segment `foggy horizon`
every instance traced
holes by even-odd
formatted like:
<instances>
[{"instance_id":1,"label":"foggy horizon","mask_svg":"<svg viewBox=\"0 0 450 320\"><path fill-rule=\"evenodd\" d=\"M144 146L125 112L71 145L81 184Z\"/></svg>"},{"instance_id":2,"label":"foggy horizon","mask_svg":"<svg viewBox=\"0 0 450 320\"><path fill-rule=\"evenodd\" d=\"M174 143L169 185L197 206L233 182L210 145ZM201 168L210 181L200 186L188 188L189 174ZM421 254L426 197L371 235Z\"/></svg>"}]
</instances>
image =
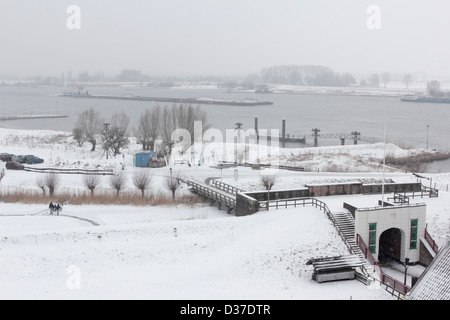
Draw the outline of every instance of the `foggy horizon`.
<instances>
[{"instance_id":1,"label":"foggy horizon","mask_svg":"<svg viewBox=\"0 0 450 320\"><path fill-rule=\"evenodd\" d=\"M363 0L323 1L284 0L280 1L192 0L187 1L177 0L145 2L135 0L125 1L47 0L32 2L21 0L3 0L0 12L0 36L2 42L0 75L17 77L48 76L58 77L71 71L74 77L83 72L102 72L107 76L115 76L125 69L134 69L151 76L243 76L259 72L264 68L281 65L324 65L338 72L364 74L388 72L392 74L411 73L424 73L432 77L450 77L450 67L445 63L450 51L445 31L450 29L450 20L446 17L450 4L446 0L424 1L367 1ZM81 10L76 18L66 10L74 4ZM379 9L379 13L369 10L374 7ZM68 28L71 21L74 28Z\"/></svg>"}]
</instances>

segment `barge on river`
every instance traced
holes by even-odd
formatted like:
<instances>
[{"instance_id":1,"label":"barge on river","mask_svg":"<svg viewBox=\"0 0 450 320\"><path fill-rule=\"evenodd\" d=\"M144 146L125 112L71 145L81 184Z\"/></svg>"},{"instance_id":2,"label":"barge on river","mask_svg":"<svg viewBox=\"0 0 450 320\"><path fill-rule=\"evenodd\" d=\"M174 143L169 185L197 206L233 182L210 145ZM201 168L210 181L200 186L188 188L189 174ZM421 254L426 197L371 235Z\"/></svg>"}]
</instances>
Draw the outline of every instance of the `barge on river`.
<instances>
[{"instance_id":1,"label":"barge on river","mask_svg":"<svg viewBox=\"0 0 450 320\"><path fill-rule=\"evenodd\" d=\"M116 100L139 101L147 101L169 103L192 104L203 104L218 105L241 106L252 106L273 105L273 102L265 101L261 101L253 99L235 100L234 101L214 98L175 98L153 97L148 97L128 95L117 96L111 95L101 95L85 93L77 92L79 93L64 93L60 96L65 97L79 98L90 99L109 99Z\"/></svg>"}]
</instances>

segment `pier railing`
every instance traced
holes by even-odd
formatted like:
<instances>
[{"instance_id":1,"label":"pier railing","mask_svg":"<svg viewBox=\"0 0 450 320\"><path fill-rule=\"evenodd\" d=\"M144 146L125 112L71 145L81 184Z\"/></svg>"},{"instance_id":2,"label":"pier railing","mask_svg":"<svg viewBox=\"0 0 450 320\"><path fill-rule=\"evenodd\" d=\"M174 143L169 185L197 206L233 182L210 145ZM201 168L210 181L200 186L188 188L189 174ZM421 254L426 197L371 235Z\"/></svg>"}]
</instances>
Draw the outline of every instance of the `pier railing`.
<instances>
[{"instance_id":1,"label":"pier railing","mask_svg":"<svg viewBox=\"0 0 450 320\"><path fill-rule=\"evenodd\" d=\"M211 184L216 188L223 191L233 195L237 195L237 193L242 192L244 192L245 191L241 189L225 183L221 181L214 179L212 181L211 179Z\"/></svg>"},{"instance_id":2,"label":"pier railing","mask_svg":"<svg viewBox=\"0 0 450 320\"><path fill-rule=\"evenodd\" d=\"M230 211L235 208L236 208L236 201L235 197L231 196L227 196L215 190L204 185L202 185L192 181L187 181L188 187L190 187L191 191L195 192L195 193L221 205L225 205L229 210Z\"/></svg>"}]
</instances>

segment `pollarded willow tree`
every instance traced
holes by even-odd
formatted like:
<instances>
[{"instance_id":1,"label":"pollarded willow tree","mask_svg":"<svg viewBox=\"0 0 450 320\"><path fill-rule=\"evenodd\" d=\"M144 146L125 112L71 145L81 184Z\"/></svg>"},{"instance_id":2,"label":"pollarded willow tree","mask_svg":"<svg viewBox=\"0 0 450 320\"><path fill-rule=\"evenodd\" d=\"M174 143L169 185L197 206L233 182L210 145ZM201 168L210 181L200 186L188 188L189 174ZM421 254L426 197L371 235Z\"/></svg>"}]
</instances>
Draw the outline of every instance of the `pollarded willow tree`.
<instances>
[{"instance_id":1,"label":"pollarded willow tree","mask_svg":"<svg viewBox=\"0 0 450 320\"><path fill-rule=\"evenodd\" d=\"M123 171L119 171L110 176L109 183L112 188L116 190L117 196L119 196L121 190L122 190L125 188L127 180L127 178Z\"/></svg>"},{"instance_id":2,"label":"pollarded willow tree","mask_svg":"<svg viewBox=\"0 0 450 320\"><path fill-rule=\"evenodd\" d=\"M86 110L79 114L77 122L73 131L74 138L80 146L85 142L89 142L92 146L91 151L96 151L97 139L98 135L102 127L102 121L99 113L92 108Z\"/></svg>"},{"instance_id":3,"label":"pollarded willow tree","mask_svg":"<svg viewBox=\"0 0 450 320\"><path fill-rule=\"evenodd\" d=\"M60 176L56 174L52 173L48 173L50 174L46 174L43 181L44 181L45 186L49 189L49 195L52 196L53 196L56 189L59 186L60 182Z\"/></svg>"},{"instance_id":4,"label":"pollarded willow tree","mask_svg":"<svg viewBox=\"0 0 450 320\"><path fill-rule=\"evenodd\" d=\"M151 183L152 177L148 169L139 169L141 170L136 170L134 175L133 178L133 183L135 187L141 191L142 197L143 199L145 195L145 192L149 187Z\"/></svg>"},{"instance_id":5,"label":"pollarded willow tree","mask_svg":"<svg viewBox=\"0 0 450 320\"><path fill-rule=\"evenodd\" d=\"M90 190L91 194L91 198L92 196L93 198L95 189L99 186L101 181L100 176L96 175L84 175L83 178L83 183L86 187L86 188Z\"/></svg>"},{"instance_id":6,"label":"pollarded willow tree","mask_svg":"<svg viewBox=\"0 0 450 320\"><path fill-rule=\"evenodd\" d=\"M261 182L266 190L267 190L267 211L269 211L270 199L270 191L276 183L278 179L277 174L268 170L266 171L268 172L262 172L260 177L261 181Z\"/></svg>"},{"instance_id":7,"label":"pollarded willow tree","mask_svg":"<svg viewBox=\"0 0 450 320\"><path fill-rule=\"evenodd\" d=\"M175 200L176 191L180 188L181 184L181 176L179 172L177 173L172 173L172 171L171 169L170 175L165 177L163 183L164 188L172 192L172 200Z\"/></svg>"}]
</instances>

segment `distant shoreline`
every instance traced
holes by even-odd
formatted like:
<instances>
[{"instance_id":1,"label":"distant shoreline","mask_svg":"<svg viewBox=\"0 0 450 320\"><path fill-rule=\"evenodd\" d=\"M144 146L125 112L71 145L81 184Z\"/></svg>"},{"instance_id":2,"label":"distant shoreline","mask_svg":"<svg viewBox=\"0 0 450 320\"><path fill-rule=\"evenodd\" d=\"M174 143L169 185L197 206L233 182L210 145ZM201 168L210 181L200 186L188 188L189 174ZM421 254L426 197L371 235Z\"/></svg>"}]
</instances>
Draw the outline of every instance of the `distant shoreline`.
<instances>
[{"instance_id":1,"label":"distant shoreline","mask_svg":"<svg viewBox=\"0 0 450 320\"><path fill-rule=\"evenodd\" d=\"M0 115L0 121L22 120L27 120L54 118L66 118L69 116L65 115Z\"/></svg>"}]
</instances>

